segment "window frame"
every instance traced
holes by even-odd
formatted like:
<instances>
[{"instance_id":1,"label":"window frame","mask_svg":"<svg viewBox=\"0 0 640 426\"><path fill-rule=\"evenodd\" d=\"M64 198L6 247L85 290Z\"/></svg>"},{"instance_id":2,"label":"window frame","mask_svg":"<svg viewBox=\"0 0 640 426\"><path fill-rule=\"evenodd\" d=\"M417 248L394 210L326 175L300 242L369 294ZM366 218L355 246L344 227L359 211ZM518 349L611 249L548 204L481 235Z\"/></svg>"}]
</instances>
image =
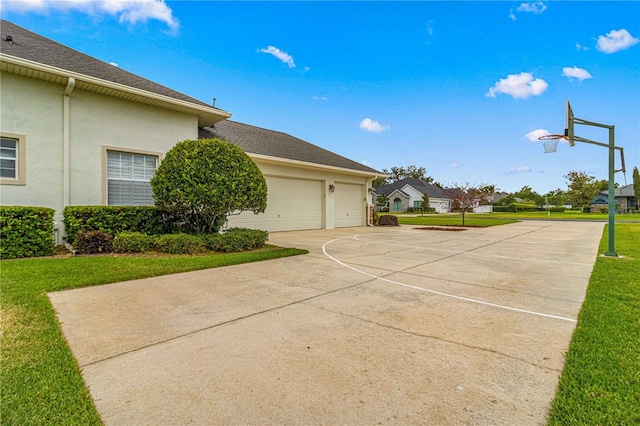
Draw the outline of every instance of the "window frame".
<instances>
[{"instance_id":1,"label":"window frame","mask_svg":"<svg viewBox=\"0 0 640 426\"><path fill-rule=\"evenodd\" d=\"M20 134L5 132L0 132L0 137L3 138L16 140L17 147L16 148L16 178L0 178L0 185L26 185L26 137L24 134Z\"/></svg>"},{"instance_id":2,"label":"window frame","mask_svg":"<svg viewBox=\"0 0 640 426\"><path fill-rule=\"evenodd\" d=\"M112 151L117 152L131 154L136 154L156 157L156 171L159 166L163 156L163 152L156 151L133 149L125 147L102 145L102 150L102 205L108 205L108 166L108 151Z\"/></svg>"}]
</instances>

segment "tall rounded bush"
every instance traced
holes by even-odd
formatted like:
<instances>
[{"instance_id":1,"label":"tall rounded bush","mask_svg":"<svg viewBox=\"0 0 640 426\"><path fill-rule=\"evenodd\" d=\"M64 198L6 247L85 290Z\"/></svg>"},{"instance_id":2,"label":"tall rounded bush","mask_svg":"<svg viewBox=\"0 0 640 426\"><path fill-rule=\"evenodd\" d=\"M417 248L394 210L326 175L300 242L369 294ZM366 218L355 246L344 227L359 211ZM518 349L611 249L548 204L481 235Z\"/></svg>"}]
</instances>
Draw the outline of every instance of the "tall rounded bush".
<instances>
[{"instance_id":1,"label":"tall rounded bush","mask_svg":"<svg viewBox=\"0 0 640 426\"><path fill-rule=\"evenodd\" d=\"M168 151L151 181L156 206L169 212L182 223L185 231L189 233L202 234L218 232L230 213L242 211L265 212L267 201L267 188L266 181L256 164L238 147L220 139L183 140Z\"/></svg>"}]
</instances>

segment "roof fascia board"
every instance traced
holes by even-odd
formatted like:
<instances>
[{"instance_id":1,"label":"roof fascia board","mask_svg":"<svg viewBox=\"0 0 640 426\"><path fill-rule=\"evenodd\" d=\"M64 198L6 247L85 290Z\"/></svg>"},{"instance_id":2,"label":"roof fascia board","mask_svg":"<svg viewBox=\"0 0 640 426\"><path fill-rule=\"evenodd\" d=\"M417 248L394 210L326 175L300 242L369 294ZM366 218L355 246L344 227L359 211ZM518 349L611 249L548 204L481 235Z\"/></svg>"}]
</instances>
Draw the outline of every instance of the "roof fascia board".
<instances>
[{"instance_id":1,"label":"roof fascia board","mask_svg":"<svg viewBox=\"0 0 640 426\"><path fill-rule=\"evenodd\" d=\"M214 123L231 117L231 113L211 107L207 107L167 96L135 88L125 85L93 77L83 74L59 68L6 54L0 53L0 62L4 62L23 67L68 78L74 78L78 81L105 87L143 97L167 103L192 110L194 115L199 116L199 125L209 125ZM203 117L204 119L210 118L200 123L200 117L205 114L210 117Z\"/></svg>"},{"instance_id":2,"label":"roof fascia board","mask_svg":"<svg viewBox=\"0 0 640 426\"><path fill-rule=\"evenodd\" d=\"M283 164L306 168L320 169L342 173L344 173L366 177L373 178L380 177L384 177L385 175L369 172L356 170L321 164L289 159L246 152L249 157L255 160L258 160L266 162Z\"/></svg>"}]
</instances>

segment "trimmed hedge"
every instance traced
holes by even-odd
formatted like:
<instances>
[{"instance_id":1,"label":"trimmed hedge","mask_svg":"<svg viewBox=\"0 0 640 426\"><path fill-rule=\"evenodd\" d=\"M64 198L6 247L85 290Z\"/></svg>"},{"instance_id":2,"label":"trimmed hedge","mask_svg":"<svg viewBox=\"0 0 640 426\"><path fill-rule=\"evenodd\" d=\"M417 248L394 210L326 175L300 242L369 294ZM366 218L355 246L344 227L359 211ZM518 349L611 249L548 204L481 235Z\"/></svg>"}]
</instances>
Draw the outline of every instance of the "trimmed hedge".
<instances>
[{"instance_id":1,"label":"trimmed hedge","mask_svg":"<svg viewBox=\"0 0 640 426\"><path fill-rule=\"evenodd\" d=\"M519 203L512 203L507 206L509 212L524 212L537 211L538 209L537 205L533 204Z\"/></svg>"},{"instance_id":2,"label":"trimmed hedge","mask_svg":"<svg viewBox=\"0 0 640 426\"><path fill-rule=\"evenodd\" d=\"M67 237L67 242L75 246L76 237L79 232L101 231L114 237L117 233L125 231L142 233L152 235L168 234L176 231L176 227L172 218L165 212L153 206L69 206L64 209L63 214Z\"/></svg>"},{"instance_id":3,"label":"trimmed hedge","mask_svg":"<svg viewBox=\"0 0 640 426\"><path fill-rule=\"evenodd\" d=\"M256 230L241 228L232 228L221 234L208 234L203 237L206 247L210 250L224 252L237 252L253 250L264 246L268 238L268 231Z\"/></svg>"},{"instance_id":4,"label":"trimmed hedge","mask_svg":"<svg viewBox=\"0 0 640 426\"><path fill-rule=\"evenodd\" d=\"M5 259L39 256L48 256L52 254L54 249L53 228L53 218L55 213L53 209L42 207L0 206L0 258Z\"/></svg>"},{"instance_id":5,"label":"trimmed hedge","mask_svg":"<svg viewBox=\"0 0 640 426\"><path fill-rule=\"evenodd\" d=\"M113 240L113 247L115 252L120 253L140 253L145 252L154 247L156 238L155 236L148 235L138 232L121 232L116 235Z\"/></svg>"},{"instance_id":6,"label":"trimmed hedge","mask_svg":"<svg viewBox=\"0 0 640 426\"><path fill-rule=\"evenodd\" d=\"M160 252L170 254L200 254L206 252L207 248L201 236L180 233L182 234L167 234L157 237L155 244L155 249Z\"/></svg>"},{"instance_id":7,"label":"trimmed hedge","mask_svg":"<svg viewBox=\"0 0 640 426\"><path fill-rule=\"evenodd\" d=\"M383 226L397 226L399 225L397 216L392 215L383 215L379 217L378 221L378 225Z\"/></svg>"}]
</instances>

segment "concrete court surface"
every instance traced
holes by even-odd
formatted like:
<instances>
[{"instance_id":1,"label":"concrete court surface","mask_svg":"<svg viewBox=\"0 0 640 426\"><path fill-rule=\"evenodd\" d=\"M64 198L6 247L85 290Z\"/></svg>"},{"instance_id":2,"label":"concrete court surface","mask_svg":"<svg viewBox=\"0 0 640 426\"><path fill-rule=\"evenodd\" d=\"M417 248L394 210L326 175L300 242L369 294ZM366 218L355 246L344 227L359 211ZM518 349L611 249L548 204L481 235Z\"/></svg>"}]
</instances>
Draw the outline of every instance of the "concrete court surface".
<instances>
[{"instance_id":1,"label":"concrete court surface","mask_svg":"<svg viewBox=\"0 0 640 426\"><path fill-rule=\"evenodd\" d=\"M112 284L49 294L99 412L106 425L313 424L492 424L544 425L597 253L603 223L529 221L509 225L452 232L395 227L358 228L271 233L271 244L310 249L309 255Z\"/></svg>"}]
</instances>

